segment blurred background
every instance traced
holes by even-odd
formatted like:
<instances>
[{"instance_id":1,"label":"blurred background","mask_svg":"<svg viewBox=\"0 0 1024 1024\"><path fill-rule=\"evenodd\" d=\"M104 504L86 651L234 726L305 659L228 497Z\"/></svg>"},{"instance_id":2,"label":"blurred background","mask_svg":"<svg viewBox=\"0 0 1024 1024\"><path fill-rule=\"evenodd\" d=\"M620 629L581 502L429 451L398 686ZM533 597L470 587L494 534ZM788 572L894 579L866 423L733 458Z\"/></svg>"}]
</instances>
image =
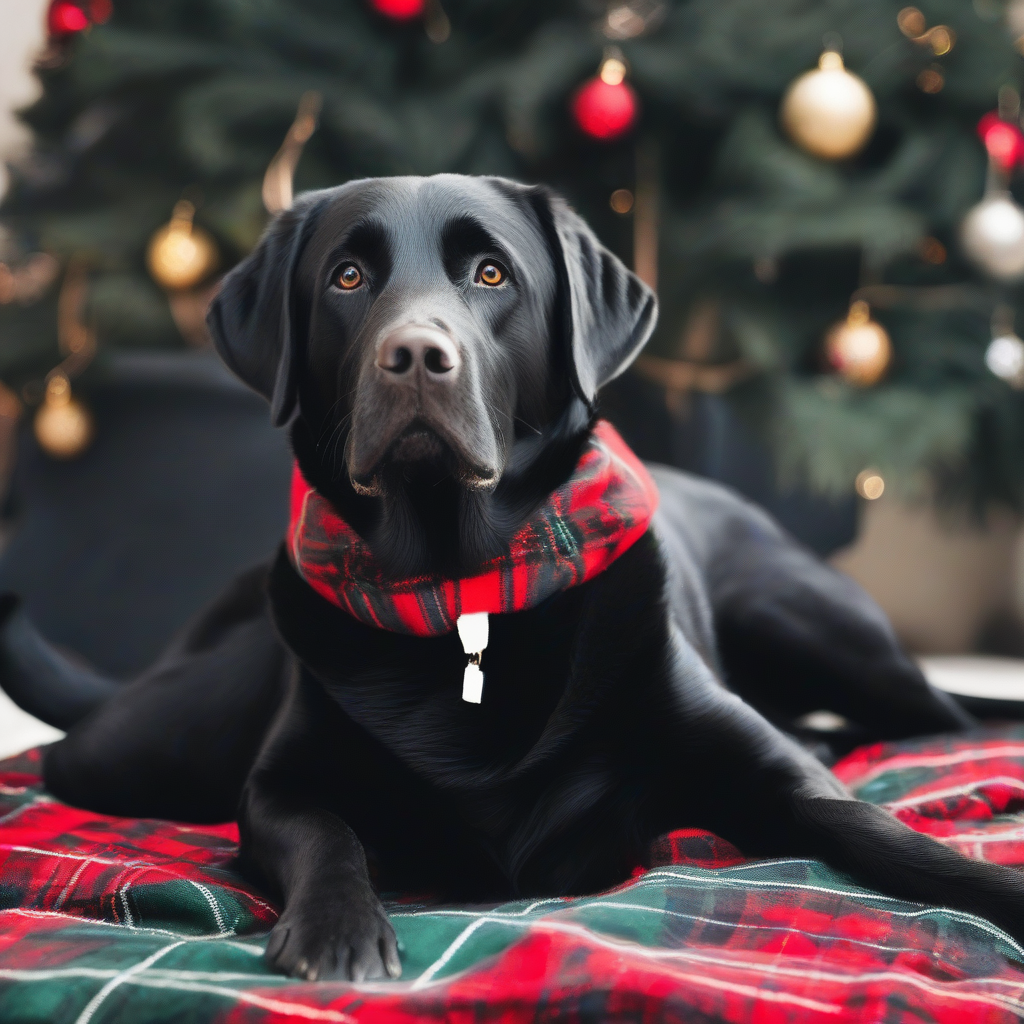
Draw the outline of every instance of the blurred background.
<instances>
[{"instance_id":1,"label":"blurred background","mask_svg":"<svg viewBox=\"0 0 1024 1024\"><path fill-rule=\"evenodd\" d=\"M3 500L0 588L19 590L43 632L106 670L130 676L236 571L270 551L283 531L289 452L260 402L232 380L212 354L202 317L223 273L251 249L269 219L299 191L375 174L490 173L553 184L660 295L658 332L633 368L603 394L603 409L641 455L722 481L769 509L798 538L860 581L885 608L902 638L939 682L1024 698L1024 346L1015 323L1024 295L1024 144L1020 102L1024 76L1024 0L921 0L920 7L882 0L534 0L501 5L479 0L7 0L0 19L0 490Z\"/></svg>"}]
</instances>

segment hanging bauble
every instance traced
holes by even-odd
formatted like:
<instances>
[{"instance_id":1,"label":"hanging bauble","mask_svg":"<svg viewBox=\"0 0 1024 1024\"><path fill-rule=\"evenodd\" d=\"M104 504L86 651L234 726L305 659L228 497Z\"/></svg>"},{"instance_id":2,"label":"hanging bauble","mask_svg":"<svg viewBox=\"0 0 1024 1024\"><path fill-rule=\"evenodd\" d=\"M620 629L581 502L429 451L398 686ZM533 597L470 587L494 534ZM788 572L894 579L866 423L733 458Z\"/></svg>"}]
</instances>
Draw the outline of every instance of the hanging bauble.
<instances>
[{"instance_id":1,"label":"hanging bauble","mask_svg":"<svg viewBox=\"0 0 1024 1024\"><path fill-rule=\"evenodd\" d=\"M867 468L858 473L855 479L855 490L862 498L871 501L881 498L885 490L885 480L877 470L871 468Z\"/></svg>"},{"instance_id":2,"label":"hanging bauble","mask_svg":"<svg viewBox=\"0 0 1024 1024\"><path fill-rule=\"evenodd\" d=\"M87 409L72 396L71 387L68 377L56 372L47 383L44 400L34 418L34 432L39 444L50 456L60 459L71 459L80 454L90 443L93 433L93 420Z\"/></svg>"},{"instance_id":3,"label":"hanging bauble","mask_svg":"<svg viewBox=\"0 0 1024 1024\"><path fill-rule=\"evenodd\" d=\"M371 6L379 13L395 21L407 21L422 16L426 7L426 0L371 0Z\"/></svg>"},{"instance_id":4,"label":"hanging bauble","mask_svg":"<svg viewBox=\"0 0 1024 1024\"><path fill-rule=\"evenodd\" d=\"M1000 117L998 111L992 111L981 118L977 128L978 134L983 142L990 157L1002 170L1008 172L1019 163L1024 162L1024 134L1018 125Z\"/></svg>"},{"instance_id":5,"label":"hanging bauble","mask_svg":"<svg viewBox=\"0 0 1024 1024\"><path fill-rule=\"evenodd\" d=\"M83 7L68 0L55 0L50 6L47 13L47 28L50 35L58 37L72 35L83 31L89 27L90 20Z\"/></svg>"},{"instance_id":6,"label":"hanging bauble","mask_svg":"<svg viewBox=\"0 0 1024 1024\"><path fill-rule=\"evenodd\" d=\"M192 223L195 209L192 203L184 200L176 204L169 223L155 232L150 241L147 252L147 264L154 279L163 287L169 290L187 289L198 284L215 270L218 262L218 253L213 239L204 231Z\"/></svg>"},{"instance_id":7,"label":"hanging bauble","mask_svg":"<svg viewBox=\"0 0 1024 1024\"><path fill-rule=\"evenodd\" d=\"M867 302L858 300L852 302L846 319L834 325L826 335L826 352L829 363L851 384L860 387L871 387L883 376L891 361L892 351L889 336L882 326L870 318L870 309Z\"/></svg>"},{"instance_id":8,"label":"hanging bauble","mask_svg":"<svg viewBox=\"0 0 1024 1024\"><path fill-rule=\"evenodd\" d=\"M85 31L91 24L101 24L109 19L113 11L111 0L80 0L76 2L69 0L52 0L47 11L47 29L51 37L63 38Z\"/></svg>"},{"instance_id":9,"label":"hanging bauble","mask_svg":"<svg viewBox=\"0 0 1024 1024\"><path fill-rule=\"evenodd\" d=\"M985 362L990 371L1016 389L1024 389L1024 341L1011 331L993 338L985 352Z\"/></svg>"},{"instance_id":10,"label":"hanging bauble","mask_svg":"<svg viewBox=\"0 0 1024 1024\"><path fill-rule=\"evenodd\" d=\"M792 82L783 98L780 117L783 125L794 142L813 155L826 159L837 160L852 156L864 146L874 129L877 110L873 94L863 80L845 69L840 53L826 50L821 56L818 69L807 72Z\"/></svg>"},{"instance_id":11,"label":"hanging bauble","mask_svg":"<svg viewBox=\"0 0 1024 1024\"><path fill-rule=\"evenodd\" d=\"M622 60L611 56L604 61L598 76L584 83L577 91L572 102L572 112L577 123L583 132L595 139L610 141L628 132L636 121L639 105L636 94L625 80L626 68Z\"/></svg>"},{"instance_id":12,"label":"hanging bauble","mask_svg":"<svg viewBox=\"0 0 1024 1024\"><path fill-rule=\"evenodd\" d=\"M961 239L965 252L986 273L999 280L1009 282L1024 278L1024 212L1008 192L992 191L969 211L961 225Z\"/></svg>"}]
</instances>

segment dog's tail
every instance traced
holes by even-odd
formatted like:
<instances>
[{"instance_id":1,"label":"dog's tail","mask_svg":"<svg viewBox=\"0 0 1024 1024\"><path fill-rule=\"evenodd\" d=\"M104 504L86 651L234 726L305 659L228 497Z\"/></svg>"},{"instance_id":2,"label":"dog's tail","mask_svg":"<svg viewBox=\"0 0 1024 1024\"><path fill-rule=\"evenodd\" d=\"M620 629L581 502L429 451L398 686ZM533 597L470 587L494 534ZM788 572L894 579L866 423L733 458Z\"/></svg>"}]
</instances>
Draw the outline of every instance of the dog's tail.
<instances>
[{"instance_id":1,"label":"dog's tail","mask_svg":"<svg viewBox=\"0 0 1024 1024\"><path fill-rule=\"evenodd\" d=\"M0 594L0 686L19 707L50 725L66 730L101 704L120 688L121 684L72 661L47 642L32 625L21 606L20 600L15 594Z\"/></svg>"}]
</instances>

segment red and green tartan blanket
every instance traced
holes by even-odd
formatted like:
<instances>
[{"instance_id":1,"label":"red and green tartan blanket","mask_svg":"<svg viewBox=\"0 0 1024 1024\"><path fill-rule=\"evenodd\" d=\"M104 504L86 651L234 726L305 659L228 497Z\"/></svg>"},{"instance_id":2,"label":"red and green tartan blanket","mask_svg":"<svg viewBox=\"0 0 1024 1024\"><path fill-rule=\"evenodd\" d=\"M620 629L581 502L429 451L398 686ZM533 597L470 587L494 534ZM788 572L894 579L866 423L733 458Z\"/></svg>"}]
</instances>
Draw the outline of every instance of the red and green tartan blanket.
<instances>
[{"instance_id":1,"label":"red and green tartan blanket","mask_svg":"<svg viewBox=\"0 0 1024 1024\"><path fill-rule=\"evenodd\" d=\"M676 831L653 845L650 867L609 892L584 898L535 900L484 907L450 906L405 898L388 903L404 962L402 980L371 983L299 982L267 972L261 957L276 909L232 870L238 836L234 825L202 826L109 817L69 808L50 799L40 786L38 751L0 763L0 1023L91 1024L334 1022L345 1024L437 1022L745 1022L769 1024L786 1021L995 1022L1024 1020L1024 950L995 926L970 914L898 901L863 889L816 861L798 859L752 862L722 840L694 829ZM1024 865L1024 727L860 749L835 767L851 790L969 855L1005 864Z\"/></svg>"}]
</instances>

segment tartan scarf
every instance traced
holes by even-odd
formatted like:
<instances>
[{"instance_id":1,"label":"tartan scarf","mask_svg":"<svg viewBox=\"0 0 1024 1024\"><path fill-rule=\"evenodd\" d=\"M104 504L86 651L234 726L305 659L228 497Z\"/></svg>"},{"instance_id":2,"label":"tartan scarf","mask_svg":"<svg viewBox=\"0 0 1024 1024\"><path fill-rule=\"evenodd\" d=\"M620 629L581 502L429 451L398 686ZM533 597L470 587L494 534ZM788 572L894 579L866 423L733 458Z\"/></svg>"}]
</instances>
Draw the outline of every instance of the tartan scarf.
<instances>
[{"instance_id":1,"label":"tartan scarf","mask_svg":"<svg viewBox=\"0 0 1024 1024\"><path fill-rule=\"evenodd\" d=\"M568 481L555 490L512 538L503 552L466 577L454 579L431 575L402 579L385 577L368 545L303 477L297 462L292 473L290 519L285 548L299 575L320 595L369 626L417 636L439 636L453 630L460 615L478 612L506 613L529 609L553 594L579 584L601 572L645 533L659 501L653 478L608 421L597 422Z\"/></svg>"}]
</instances>

